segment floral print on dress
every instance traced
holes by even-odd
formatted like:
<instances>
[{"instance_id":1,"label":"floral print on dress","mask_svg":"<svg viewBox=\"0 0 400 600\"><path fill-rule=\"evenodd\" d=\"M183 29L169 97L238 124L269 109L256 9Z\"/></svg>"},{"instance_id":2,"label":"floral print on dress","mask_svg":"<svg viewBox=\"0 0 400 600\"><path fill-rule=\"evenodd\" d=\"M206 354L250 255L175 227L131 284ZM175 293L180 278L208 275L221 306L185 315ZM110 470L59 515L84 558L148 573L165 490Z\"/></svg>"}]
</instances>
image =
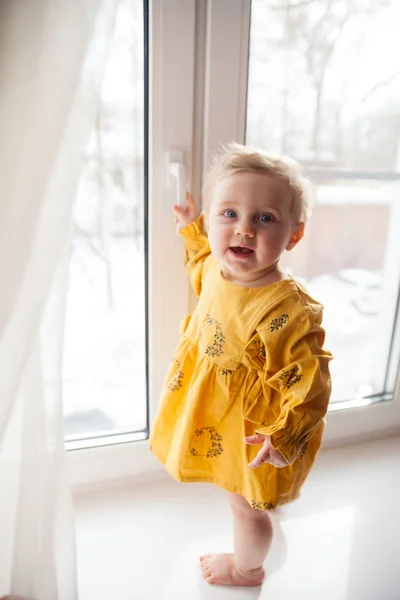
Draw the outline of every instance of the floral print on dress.
<instances>
[{"instance_id":1,"label":"floral print on dress","mask_svg":"<svg viewBox=\"0 0 400 600\"><path fill-rule=\"evenodd\" d=\"M221 374L224 375L230 375L234 372L232 370L223 368L221 371Z\"/></svg>"},{"instance_id":2,"label":"floral print on dress","mask_svg":"<svg viewBox=\"0 0 400 600\"><path fill-rule=\"evenodd\" d=\"M215 319L210 316L210 314L207 314L206 324L210 326L215 326L215 331L214 336L213 343L206 348L205 354L211 357L215 357L220 356L223 352L223 346L225 343L226 339L222 331L222 327L220 323Z\"/></svg>"},{"instance_id":3,"label":"floral print on dress","mask_svg":"<svg viewBox=\"0 0 400 600\"><path fill-rule=\"evenodd\" d=\"M175 364L176 363L178 367L177 371L167 386L170 391L174 392L179 390L183 385L182 381L184 375L181 369L181 362L177 360L175 360Z\"/></svg>"},{"instance_id":4,"label":"floral print on dress","mask_svg":"<svg viewBox=\"0 0 400 600\"><path fill-rule=\"evenodd\" d=\"M224 450L222 444L223 439L221 433L220 435L214 427L203 427L194 431L190 450L191 456L203 457L209 459L217 457L222 454Z\"/></svg>"},{"instance_id":5,"label":"floral print on dress","mask_svg":"<svg viewBox=\"0 0 400 600\"><path fill-rule=\"evenodd\" d=\"M299 458L303 458L307 452L308 446L308 442L305 442L305 443L302 447L299 454Z\"/></svg>"},{"instance_id":6,"label":"floral print on dress","mask_svg":"<svg viewBox=\"0 0 400 600\"><path fill-rule=\"evenodd\" d=\"M310 439L315 432L316 431L323 420L323 418L319 418L315 424L313 429L299 438L297 441L298 446L300 446L300 452L299 456L302 457L306 454L308 447L308 443Z\"/></svg>"},{"instance_id":7,"label":"floral print on dress","mask_svg":"<svg viewBox=\"0 0 400 600\"><path fill-rule=\"evenodd\" d=\"M260 358L264 361L266 357L266 351L265 346L261 340L261 339L257 337L256 339L255 339L251 342L254 350L258 351L258 358Z\"/></svg>"},{"instance_id":8,"label":"floral print on dress","mask_svg":"<svg viewBox=\"0 0 400 600\"><path fill-rule=\"evenodd\" d=\"M275 509L277 505L272 503L264 502L257 502L254 500L252 500L251 503L252 508L257 509L255 510L266 511L273 510Z\"/></svg>"},{"instance_id":9,"label":"floral print on dress","mask_svg":"<svg viewBox=\"0 0 400 600\"><path fill-rule=\"evenodd\" d=\"M281 375L279 378L279 384L281 388L289 389L303 378L303 374L298 374L299 368L298 364L291 369L281 371Z\"/></svg>"},{"instance_id":10,"label":"floral print on dress","mask_svg":"<svg viewBox=\"0 0 400 600\"><path fill-rule=\"evenodd\" d=\"M282 314L281 316L276 318L271 321L270 328L271 333L280 329L285 325L286 325L289 319L289 318L288 314Z\"/></svg>"}]
</instances>

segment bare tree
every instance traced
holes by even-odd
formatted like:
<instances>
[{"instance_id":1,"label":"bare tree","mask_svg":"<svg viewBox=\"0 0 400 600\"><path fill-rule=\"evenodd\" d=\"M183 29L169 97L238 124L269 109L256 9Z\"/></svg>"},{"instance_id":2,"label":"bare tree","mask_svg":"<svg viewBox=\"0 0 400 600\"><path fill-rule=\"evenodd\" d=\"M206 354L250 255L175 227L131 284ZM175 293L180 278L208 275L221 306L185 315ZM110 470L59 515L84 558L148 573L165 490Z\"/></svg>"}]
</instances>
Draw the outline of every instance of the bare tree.
<instances>
[{"instance_id":1,"label":"bare tree","mask_svg":"<svg viewBox=\"0 0 400 600\"><path fill-rule=\"evenodd\" d=\"M284 11L284 37L283 44L288 44L300 51L305 60L306 70L312 84L315 97L313 127L311 141L315 162L320 159L321 145L321 128L324 87L329 66L334 52L346 26L352 19L358 16L367 14L372 15L374 11L379 10L384 6L389 4L388 0L382 0L378 3L373 0L306 0L295 2L287 0L281 5L272 6L274 11ZM282 122L287 124L286 105L285 97L282 108ZM283 134L284 139L286 135L286 129ZM287 146L286 139L283 145ZM338 112L334 111L337 118Z\"/></svg>"}]
</instances>

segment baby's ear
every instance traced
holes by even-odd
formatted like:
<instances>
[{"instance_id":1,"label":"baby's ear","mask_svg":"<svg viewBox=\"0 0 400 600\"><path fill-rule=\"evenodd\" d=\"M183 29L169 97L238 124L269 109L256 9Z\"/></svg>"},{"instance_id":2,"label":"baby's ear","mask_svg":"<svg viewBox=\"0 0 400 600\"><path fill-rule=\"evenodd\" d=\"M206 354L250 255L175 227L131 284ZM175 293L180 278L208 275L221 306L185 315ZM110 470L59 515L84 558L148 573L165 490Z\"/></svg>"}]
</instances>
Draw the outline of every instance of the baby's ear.
<instances>
[{"instance_id":1,"label":"baby's ear","mask_svg":"<svg viewBox=\"0 0 400 600\"><path fill-rule=\"evenodd\" d=\"M292 250L303 237L304 235L305 224L306 223L302 222L297 227L293 233L286 248L287 252L288 251Z\"/></svg>"}]
</instances>

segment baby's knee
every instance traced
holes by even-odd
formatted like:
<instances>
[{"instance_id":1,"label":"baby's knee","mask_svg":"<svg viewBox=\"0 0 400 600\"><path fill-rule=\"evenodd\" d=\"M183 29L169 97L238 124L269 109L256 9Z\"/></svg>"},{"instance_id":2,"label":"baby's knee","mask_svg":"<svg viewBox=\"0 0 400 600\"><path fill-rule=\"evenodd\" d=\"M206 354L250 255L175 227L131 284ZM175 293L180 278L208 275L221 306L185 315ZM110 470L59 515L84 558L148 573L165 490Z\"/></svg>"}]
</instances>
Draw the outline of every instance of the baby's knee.
<instances>
[{"instance_id":1,"label":"baby's knee","mask_svg":"<svg viewBox=\"0 0 400 600\"><path fill-rule=\"evenodd\" d=\"M229 493L229 500L231 508L234 514L240 516L246 515L248 518L257 519L255 520L261 519L268 520L269 518L268 512L260 510L253 508L243 496L237 494Z\"/></svg>"}]
</instances>

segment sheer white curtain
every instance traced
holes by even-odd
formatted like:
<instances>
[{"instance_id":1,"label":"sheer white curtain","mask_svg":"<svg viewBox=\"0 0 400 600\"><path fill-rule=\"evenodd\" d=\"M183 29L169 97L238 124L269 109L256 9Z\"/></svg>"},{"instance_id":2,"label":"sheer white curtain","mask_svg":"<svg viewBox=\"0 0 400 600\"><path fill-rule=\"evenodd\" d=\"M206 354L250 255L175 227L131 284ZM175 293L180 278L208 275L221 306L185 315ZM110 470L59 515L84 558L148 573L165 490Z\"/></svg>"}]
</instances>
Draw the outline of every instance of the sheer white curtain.
<instances>
[{"instance_id":1,"label":"sheer white curtain","mask_svg":"<svg viewBox=\"0 0 400 600\"><path fill-rule=\"evenodd\" d=\"M61 372L63 319L67 282L71 214L87 143L94 118L108 45L112 34L117 0L0 0L0 596L31 598L37 600L71 600L77 598L74 528L63 441Z\"/></svg>"}]
</instances>

